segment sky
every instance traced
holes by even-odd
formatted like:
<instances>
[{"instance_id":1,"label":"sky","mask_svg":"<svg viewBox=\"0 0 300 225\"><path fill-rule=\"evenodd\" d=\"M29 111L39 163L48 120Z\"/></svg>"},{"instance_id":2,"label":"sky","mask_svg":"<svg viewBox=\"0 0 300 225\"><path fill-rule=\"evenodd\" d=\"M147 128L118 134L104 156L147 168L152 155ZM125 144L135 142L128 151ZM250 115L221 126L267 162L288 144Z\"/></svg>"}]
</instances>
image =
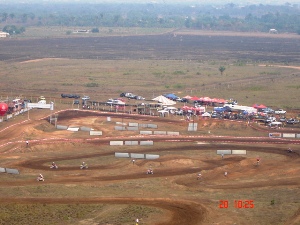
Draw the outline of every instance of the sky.
<instances>
[{"instance_id":1,"label":"sky","mask_svg":"<svg viewBox=\"0 0 300 225\"><path fill-rule=\"evenodd\" d=\"M137 3L164 3L168 4L173 3L179 3L200 4L221 4L223 5L228 3L232 3L240 5L243 4L243 5L260 4L267 4L276 5L280 4L281 5L286 3L287 2L292 4L296 4L296 3L300 4L300 0L246 0L209 0L211 1L203 0L9 0L9 3L47 3L47 2L51 3L58 2L56 3L61 3L65 2L66 3L103 3L103 2L110 3L116 2L119 3L126 3L130 2ZM0 3L8 3L8 1L6 0L0 0Z\"/></svg>"}]
</instances>

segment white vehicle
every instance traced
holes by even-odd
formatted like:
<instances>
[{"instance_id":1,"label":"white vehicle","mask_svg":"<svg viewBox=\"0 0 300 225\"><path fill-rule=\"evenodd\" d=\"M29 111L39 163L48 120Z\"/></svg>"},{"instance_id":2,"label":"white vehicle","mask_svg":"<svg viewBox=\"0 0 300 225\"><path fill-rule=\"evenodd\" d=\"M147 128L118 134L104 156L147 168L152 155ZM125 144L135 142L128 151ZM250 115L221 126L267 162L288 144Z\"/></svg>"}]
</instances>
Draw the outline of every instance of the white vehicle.
<instances>
[{"instance_id":1,"label":"white vehicle","mask_svg":"<svg viewBox=\"0 0 300 225\"><path fill-rule=\"evenodd\" d=\"M123 100L117 99L110 99L105 103L112 105L125 105L125 102L121 101Z\"/></svg>"},{"instance_id":2,"label":"white vehicle","mask_svg":"<svg viewBox=\"0 0 300 225\"><path fill-rule=\"evenodd\" d=\"M86 101L84 100L89 100L91 98L88 96L84 96L83 95L82 100Z\"/></svg>"},{"instance_id":3,"label":"white vehicle","mask_svg":"<svg viewBox=\"0 0 300 225\"><path fill-rule=\"evenodd\" d=\"M282 109L278 109L277 111L276 109L274 113L277 114L285 114L286 112L286 111Z\"/></svg>"}]
</instances>

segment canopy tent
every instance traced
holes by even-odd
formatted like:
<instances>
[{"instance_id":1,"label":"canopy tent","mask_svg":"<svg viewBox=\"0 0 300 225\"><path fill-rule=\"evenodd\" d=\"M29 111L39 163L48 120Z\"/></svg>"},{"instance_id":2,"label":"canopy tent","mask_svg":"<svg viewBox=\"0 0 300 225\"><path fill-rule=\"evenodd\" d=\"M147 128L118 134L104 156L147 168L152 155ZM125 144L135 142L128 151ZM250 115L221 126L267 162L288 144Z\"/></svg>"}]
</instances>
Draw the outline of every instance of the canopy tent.
<instances>
[{"instance_id":1,"label":"canopy tent","mask_svg":"<svg viewBox=\"0 0 300 225\"><path fill-rule=\"evenodd\" d=\"M169 115L169 111L164 110L160 110L156 112L160 113L162 116L165 116L165 114Z\"/></svg>"},{"instance_id":2,"label":"canopy tent","mask_svg":"<svg viewBox=\"0 0 300 225\"><path fill-rule=\"evenodd\" d=\"M199 97L195 96L194 96L190 98L190 100L195 101L199 100Z\"/></svg>"},{"instance_id":3,"label":"canopy tent","mask_svg":"<svg viewBox=\"0 0 300 225\"><path fill-rule=\"evenodd\" d=\"M167 95L163 95L166 97L173 100L179 97L174 94L165 94Z\"/></svg>"},{"instance_id":4,"label":"canopy tent","mask_svg":"<svg viewBox=\"0 0 300 225\"><path fill-rule=\"evenodd\" d=\"M225 99L212 98L211 101L211 102L215 103L224 104L225 103Z\"/></svg>"},{"instance_id":5,"label":"canopy tent","mask_svg":"<svg viewBox=\"0 0 300 225\"><path fill-rule=\"evenodd\" d=\"M188 95L181 98L188 99L190 100L192 97Z\"/></svg>"},{"instance_id":6,"label":"canopy tent","mask_svg":"<svg viewBox=\"0 0 300 225\"><path fill-rule=\"evenodd\" d=\"M161 105L175 105L176 103L176 102L169 99L161 95L157 97L152 99L153 101L157 101L161 103L163 104Z\"/></svg>"},{"instance_id":7,"label":"canopy tent","mask_svg":"<svg viewBox=\"0 0 300 225\"><path fill-rule=\"evenodd\" d=\"M267 108L266 106L262 104L258 105L259 104L255 104L251 107L258 109L262 109Z\"/></svg>"},{"instance_id":8,"label":"canopy tent","mask_svg":"<svg viewBox=\"0 0 300 225\"><path fill-rule=\"evenodd\" d=\"M203 97L202 100L204 102L211 102L211 98L209 97Z\"/></svg>"},{"instance_id":9,"label":"canopy tent","mask_svg":"<svg viewBox=\"0 0 300 225\"><path fill-rule=\"evenodd\" d=\"M206 112L202 114L202 117L211 117L211 114L207 112Z\"/></svg>"}]
</instances>

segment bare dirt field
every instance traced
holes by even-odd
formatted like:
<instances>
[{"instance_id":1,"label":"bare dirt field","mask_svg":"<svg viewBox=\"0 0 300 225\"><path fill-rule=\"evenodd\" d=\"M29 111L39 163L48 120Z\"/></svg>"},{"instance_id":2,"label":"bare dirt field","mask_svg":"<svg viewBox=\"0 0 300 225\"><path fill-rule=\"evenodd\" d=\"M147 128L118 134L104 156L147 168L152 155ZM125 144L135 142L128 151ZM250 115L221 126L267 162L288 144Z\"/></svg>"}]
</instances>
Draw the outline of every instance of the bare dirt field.
<instances>
[{"instance_id":1,"label":"bare dirt field","mask_svg":"<svg viewBox=\"0 0 300 225\"><path fill-rule=\"evenodd\" d=\"M75 132L55 129L42 114L47 115L44 110L32 110L30 121L19 118L14 121L1 124L1 137L0 146L2 167L19 169L20 175L2 174L1 191L1 224L95 224L134 224L135 218L140 218L141 224L299 224L299 203L300 141L296 139L269 139L265 131L256 124L248 126L230 121L221 122L233 125L221 129L225 135L229 129L242 129L251 136L242 138L228 135L215 136L214 120L196 121L208 135L201 135L197 132L181 132L180 136L152 135L139 135L139 132L113 130L116 122L155 123L160 130L178 131L183 127L187 129L187 122L178 118L169 119L165 118L131 115L123 116L97 112L72 110L60 113L58 123L75 127L85 126L104 131L102 137L94 137L83 131ZM154 154L161 155L157 160L137 159L134 165L129 158L115 158L115 152ZM154 140L154 146L109 146L110 140ZM247 150L247 155L225 155L224 160L215 152L219 149L240 149ZM83 160L89 164L88 170L80 170L79 166ZM247 205L243 208L236 201L252 201L253 205ZM45 182L38 182L34 179L41 172L45 178ZM59 167L56 171L49 168L53 160ZM146 175L147 168L155 170L153 175ZM261 164L256 166L256 157L261 158ZM48 219L49 223L40 221L39 217ZM287 153L288 146L293 149L294 153ZM197 181L197 174L201 172L202 178ZM112 122L107 122L107 116L112 116ZM31 142L26 148L25 139ZM252 131L263 134L254 136ZM287 128L281 132L292 132ZM224 176L224 171L228 172L228 177ZM43 206L44 210L38 209Z\"/></svg>"}]
</instances>

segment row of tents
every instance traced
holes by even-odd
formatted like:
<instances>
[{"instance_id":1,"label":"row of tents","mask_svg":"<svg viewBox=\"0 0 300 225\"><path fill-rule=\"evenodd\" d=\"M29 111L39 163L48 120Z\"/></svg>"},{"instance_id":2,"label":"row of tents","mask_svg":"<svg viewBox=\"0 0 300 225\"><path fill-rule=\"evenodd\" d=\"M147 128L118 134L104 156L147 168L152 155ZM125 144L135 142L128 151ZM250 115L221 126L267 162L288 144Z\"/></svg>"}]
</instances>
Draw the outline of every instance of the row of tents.
<instances>
[{"instance_id":1,"label":"row of tents","mask_svg":"<svg viewBox=\"0 0 300 225\"><path fill-rule=\"evenodd\" d=\"M224 104L229 101L228 100L216 98L204 97L191 96L187 95L187 96L182 97L182 99L186 99L190 101L197 101L207 103L215 103ZM153 101L157 101L163 104L164 105L172 105L176 104L176 102L175 100L179 98L179 97L174 94L168 94L166 95L161 95L157 97L152 99Z\"/></svg>"}]
</instances>

